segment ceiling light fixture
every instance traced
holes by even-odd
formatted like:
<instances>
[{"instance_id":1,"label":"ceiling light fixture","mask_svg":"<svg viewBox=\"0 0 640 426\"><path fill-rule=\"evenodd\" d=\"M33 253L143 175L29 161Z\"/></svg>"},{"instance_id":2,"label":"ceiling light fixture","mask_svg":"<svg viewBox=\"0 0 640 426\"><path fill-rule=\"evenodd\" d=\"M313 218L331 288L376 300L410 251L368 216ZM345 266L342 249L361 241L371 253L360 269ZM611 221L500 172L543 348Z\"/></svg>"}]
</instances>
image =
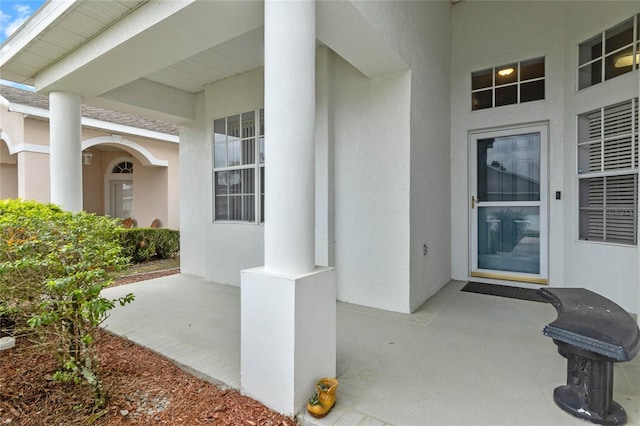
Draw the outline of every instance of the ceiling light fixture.
<instances>
[{"instance_id":1,"label":"ceiling light fixture","mask_svg":"<svg viewBox=\"0 0 640 426\"><path fill-rule=\"evenodd\" d=\"M633 65L633 54L625 54L627 55L622 55L615 58L614 63L614 67L617 68L621 68L628 67ZM640 63L640 53L636 53L635 56L635 62L636 64Z\"/></svg>"},{"instance_id":2,"label":"ceiling light fixture","mask_svg":"<svg viewBox=\"0 0 640 426\"><path fill-rule=\"evenodd\" d=\"M515 71L514 68L506 68L498 71L498 74L501 76L507 76L511 74Z\"/></svg>"}]
</instances>

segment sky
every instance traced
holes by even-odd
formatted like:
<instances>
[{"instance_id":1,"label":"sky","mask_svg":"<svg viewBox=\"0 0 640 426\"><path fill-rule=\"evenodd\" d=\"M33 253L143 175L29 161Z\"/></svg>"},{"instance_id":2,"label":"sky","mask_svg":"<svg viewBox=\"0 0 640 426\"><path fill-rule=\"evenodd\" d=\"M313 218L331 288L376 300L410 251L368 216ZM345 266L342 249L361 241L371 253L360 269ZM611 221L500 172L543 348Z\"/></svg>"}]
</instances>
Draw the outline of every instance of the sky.
<instances>
[{"instance_id":1,"label":"sky","mask_svg":"<svg viewBox=\"0 0 640 426\"><path fill-rule=\"evenodd\" d=\"M0 44L2 43L17 29L43 4L45 0L0 0Z\"/></svg>"},{"instance_id":2,"label":"sky","mask_svg":"<svg viewBox=\"0 0 640 426\"><path fill-rule=\"evenodd\" d=\"M0 0L0 44L4 43L6 39L26 21L46 0ZM14 86L30 89L28 86L16 85L0 79L0 84L8 84Z\"/></svg>"}]
</instances>

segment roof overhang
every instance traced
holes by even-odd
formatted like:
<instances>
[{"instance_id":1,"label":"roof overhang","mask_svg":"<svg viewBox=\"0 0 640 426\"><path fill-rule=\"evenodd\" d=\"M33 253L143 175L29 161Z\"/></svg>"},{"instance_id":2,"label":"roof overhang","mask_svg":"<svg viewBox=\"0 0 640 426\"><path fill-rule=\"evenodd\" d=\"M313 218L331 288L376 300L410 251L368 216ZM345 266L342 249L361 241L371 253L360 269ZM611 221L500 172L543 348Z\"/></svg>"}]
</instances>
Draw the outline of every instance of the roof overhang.
<instances>
[{"instance_id":1,"label":"roof overhang","mask_svg":"<svg viewBox=\"0 0 640 426\"><path fill-rule=\"evenodd\" d=\"M210 1L206 0L101 2L74 0L50 0L1 47L0 71L3 79L34 85L38 92L65 91L81 95L85 103L117 109L179 124L195 119L195 94L203 90L204 85L263 66L263 47L264 3L260 1ZM378 31L350 1L317 1L317 38L368 77L373 78L408 69L407 64ZM130 8L115 8L120 3L126 4ZM77 34L70 35L72 27Z\"/></svg>"}]
</instances>

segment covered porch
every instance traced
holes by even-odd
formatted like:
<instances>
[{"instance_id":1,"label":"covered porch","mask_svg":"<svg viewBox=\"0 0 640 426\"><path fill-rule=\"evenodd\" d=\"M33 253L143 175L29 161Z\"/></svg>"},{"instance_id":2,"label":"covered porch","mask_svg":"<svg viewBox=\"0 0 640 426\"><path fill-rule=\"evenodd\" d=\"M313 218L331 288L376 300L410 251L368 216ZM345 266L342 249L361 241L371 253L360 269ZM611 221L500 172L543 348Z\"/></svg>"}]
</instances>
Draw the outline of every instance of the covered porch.
<instances>
[{"instance_id":1,"label":"covered porch","mask_svg":"<svg viewBox=\"0 0 640 426\"><path fill-rule=\"evenodd\" d=\"M461 292L464 282L452 281L412 314L400 314L341 302L337 302L337 376L340 381L336 406L325 419L318 420L306 415L300 406L301 424L336 425L557 425L586 424L562 411L553 403L552 392L555 387L565 383L566 361L558 354L552 340L542 335L541 329L556 318L556 311L550 304ZM137 294L133 306L115 309L105 324L107 330L136 342L173 360L196 376L236 388L240 388L240 288L206 282L202 279L185 275L174 275L158 279L106 289L103 294L109 298L132 292ZM628 424L640 424L640 356L633 361L615 365L614 398L627 410Z\"/></svg>"}]
</instances>

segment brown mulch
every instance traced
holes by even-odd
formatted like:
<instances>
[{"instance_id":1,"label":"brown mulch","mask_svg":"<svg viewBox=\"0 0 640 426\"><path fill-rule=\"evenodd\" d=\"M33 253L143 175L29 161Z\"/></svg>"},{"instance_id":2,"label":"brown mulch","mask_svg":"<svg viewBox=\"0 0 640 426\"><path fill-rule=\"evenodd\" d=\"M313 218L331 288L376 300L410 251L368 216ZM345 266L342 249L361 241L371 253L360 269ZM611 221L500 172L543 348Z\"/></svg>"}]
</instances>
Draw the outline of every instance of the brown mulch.
<instances>
[{"instance_id":1,"label":"brown mulch","mask_svg":"<svg viewBox=\"0 0 640 426\"><path fill-rule=\"evenodd\" d=\"M133 283L137 282L161 277L180 273L180 268L173 268L171 269L163 270L152 272L143 273L124 276L117 278L111 286L116 286Z\"/></svg>"},{"instance_id":2,"label":"brown mulch","mask_svg":"<svg viewBox=\"0 0 640 426\"><path fill-rule=\"evenodd\" d=\"M148 425L236 425L261 426L296 426L294 419L278 414L252 399L242 395L237 391L220 387L199 379L181 370L169 360L130 341L101 331L97 342L99 353L103 383L109 394L107 405L103 410L94 409L90 391L83 385L56 382L51 379L57 366L52 356L37 349L23 339L18 341L15 348L0 351L0 425L112 425L116 426L141 424ZM118 279L117 285L151 278L148 274ZM159 271L160 276L180 271Z\"/></svg>"}]
</instances>

